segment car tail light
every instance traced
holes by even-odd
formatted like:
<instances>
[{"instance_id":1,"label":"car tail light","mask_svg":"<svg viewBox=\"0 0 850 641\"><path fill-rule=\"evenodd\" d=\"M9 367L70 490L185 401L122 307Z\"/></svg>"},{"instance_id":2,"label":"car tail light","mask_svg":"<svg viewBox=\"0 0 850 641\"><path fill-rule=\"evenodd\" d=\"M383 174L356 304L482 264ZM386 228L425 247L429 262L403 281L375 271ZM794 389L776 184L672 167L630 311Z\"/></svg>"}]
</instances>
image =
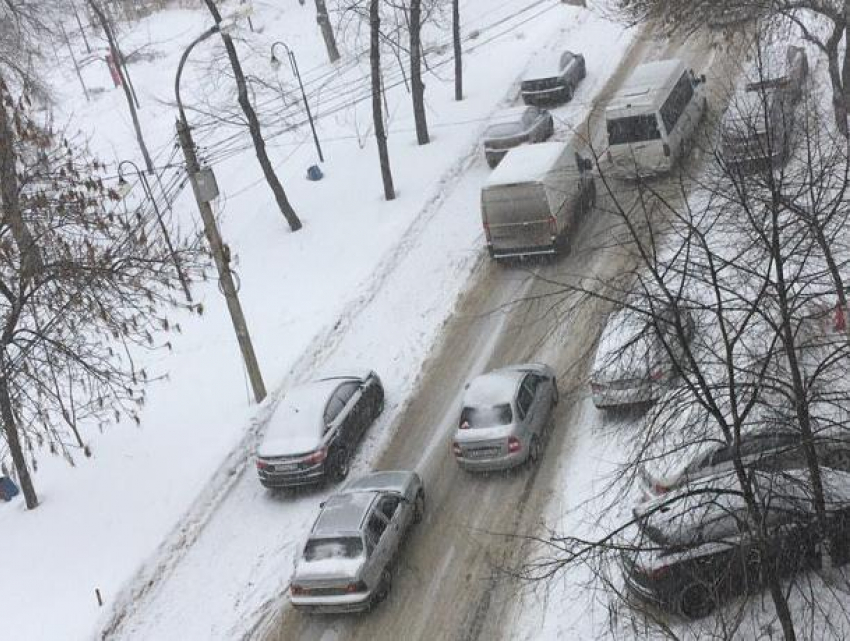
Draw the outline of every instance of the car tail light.
<instances>
[{"instance_id":1,"label":"car tail light","mask_svg":"<svg viewBox=\"0 0 850 641\"><path fill-rule=\"evenodd\" d=\"M518 438L511 436L508 440L508 449L510 453L515 453L521 450L521 444Z\"/></svg>"},{"instance_id":2,"label":"car tail light","mask_svg":"<svg viewBox=\"0 0 850 641\"><path fill-rule=\"evenodd\" d=\"M636 567L636 570L641 574L651 579L657 579L667 574L669 570L669 566L665 565L653 568Z\"/></svg>"},{"instance_id":3,"label":"car tail light","mask_svg":"<svg viewBox=\"0 0 850 641\"><path fill-rule=\"evenodd\" d=\"M657 381L663 378L665 372L661 369L658 369L650 373L650 378L655 381Z\"/></svg>"},{"instance_id":4,"label":"car tail light","mask_svg":"<svg viewBox=\"0 0 850 641\"><path fill-rule=\"evenodd\" d=\"M256 466L258 470L263 470L268 468L269 464L265 461L261 459L257 458L259 459L256 459Z\"/></svg>"},{"instance_id":5,"label":"car tail light","mask_svg":"<svg viewBox=\"0 0 850 641\"><path fill-rule=\"evenodd\" d=\"M327 447L323 447L309 455L303 459L303 463L311 464L315 464L323 462L327 457Z\"/></svg>"},{"instance_id":6,"label":"car tail light","mask_svg":"<svg viewBox=\"0 0 850 641\"><path fill-rule=\"evenodd\" d=\"M591 389L592 393L597 394L603 392L605 388L605 386L599 383L593 382L591 382Z\"/></svg>"},{"instance_id":7,"label":"car tail light","mask_svg":"<svg viewBox=\"0 0 850 641\"><path fill-rule=\"evenodd\" d=\"M557 236L557 220L555 216L549 216L548 220L550 228L550 232L553 237Z\"/></svg>"},{"instance_id":8,"label":"car tail light","mask_svg":"<svg viewBox=\"0 0 850 641\"><path fill-rule=\"evenodd\" d=\"M669 487L658 482L655 482L652 487L654 493L659 495L667 493L670 489Z\"/></svg>"},{"instance_id":9,"label":"car tail light","mask_svg":"<svg viewBox=\"0 0 850 641\"><path fill-rule=\"evenodd\" d=\"M483 226L486 240L489 244L492 241L489 223L485 222L484 221Z\"/></svg>"},{"instance_id":10,"label":"car tail light","mask_svg":"<svg viewBox=\"0 0 850 641\"><path fill-rule=\"evenodd\" d=\"M309 595L310 589L299 585L291 584L290 587L290 594L293 596L304 596Z\"/></svg>"},{"instance_id":11,"label":"car tail light","mask_svg":"<svg viewBox=\"0 0 850 641\"><path fill-rule=\"evenodd\" d=\"M612 154L609 149L606 153L607 158L608 162L613 164L613 158Z\"/></svg>"},{"instance_id":12,"label":"car tail light","mask_svg":"<svg viewBox=\"0 0 850 641\"><path fill-rule=\"evenodd\" d=\"M362 580L357 582L348 584L345 589L345 592L349 594L363 592L367 591L367 585Z\"/></svg>"},{"instance_id":13,"label":"car tail light","mask_svg":"<svg viewBox=\"0 0 850 641\"><path fill-rule=\"evenodd\" d=\"M663 152L665 156L669 157L671 154L671 150L668 144L664 142L663 147Z\"/></svg>"},{"instance_id":14,"label":"car tail light","mask_svg":"<svg viewBox=\"0 0 850 641\"><path fill-rule=\"evenodd\" d=\"M462 455L462 450L459 444L455 442L454 442L452 447L454 455L457 457L461 457Z\"/></svg>"}]
</instances>

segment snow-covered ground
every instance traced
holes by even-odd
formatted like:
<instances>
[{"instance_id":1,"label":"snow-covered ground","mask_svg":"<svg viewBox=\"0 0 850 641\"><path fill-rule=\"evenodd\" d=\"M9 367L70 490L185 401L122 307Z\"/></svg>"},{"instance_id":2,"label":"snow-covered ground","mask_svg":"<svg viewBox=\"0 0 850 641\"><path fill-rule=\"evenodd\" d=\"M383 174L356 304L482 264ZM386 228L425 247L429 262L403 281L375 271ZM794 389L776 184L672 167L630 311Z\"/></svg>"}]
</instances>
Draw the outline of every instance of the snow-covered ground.
<instances>
[{"instance_id":1,"label":"snow-covered ground","mask_svg":"<svg viewBox=\"0 0 850 641\"><path fill-rule=\"evenodd\" d=\"M264 492L252 476L250 450L275 401L288 384L330 370L374 366L387 384L388 410L359 451L355 471L363 469L388 436L394 411L411 391L429 347L482 254L476 191L486 175L477 142L490 112L515 100L517 77L543 44L588 50L589 76L575 100L558 118L581 115L630 40L618 27L560 2L469 0L463 3L465 33L480 30L465 58L465 101L454 102L449 66L426 77L432 144L416 147L408 96L402 83L388 92L390 147L398 200L383 202L368 101L323 118L321 100L316 107L325 156L323 182L306 182L303 171L316 160L307 128L276 137L268 146L276 168L305 227L295 235L288 231L249 148L215 165L222 194L219 210L222 230L236 260L243 304L271 397L261 408L253 407L226 310L214 284L196 285L192 293L205 305L204 317L180 316L182 334L170 337L174 351L159 353L149 365L169 378L152 386L140 427L122 423L101 434L87 433L95 456L78 460L75 469L49 456L40 457L35 480L43 505L28 513L20 500L0 506L0 525L5 539L16 542L0 583L0 618L5 633L24 640L89 637L123 607L153 605L126 628L144 638L231 638L250 627L251 617L286 584L292 549L315 512L319 494L288 500ZM136 24L121 38L125 51L150 41L158 57L129 67L142 105L141 122L157 165L174 162L172 86L178 58L187 44L211 22L203 11L169 10ZM330 77L324 95L333 95L334 84L366 86L367 72L362 65L341 66L338 75L328 67L311 6L257 0L253 21L258 33L242 32L245 67L253 74L273 80L266 53L272 41L283 39L296 51L308 87ZM120 89L111 89L105 65L96 61L83 70L88 86L106 88L86 104L66 60L56 69L58 116L91 136L91 145L109 163L129 157L141 164ZM195 50L184 79L183 96L188 105L209 80L208 61L222 51L220 42L215 38ZM201 155L223 159L225 134L205 129L198 135ZM194 203L186 190L173 207L184 229L198 228ZM268 546L251 546L254 533L265 533ZM215 509L223 502L245 508L235 512ZM229 555L221 552L230 541L240 542ZM154 585L149 598L141 596L150 580ZM444 42L447 35L432 33L433 43ZM156 581L165 578L168 586L162 593ZM97 607L96 588L106 603ZM359 42L342 48L350 54ZM39 613L46 602L50 616Z\"/></svg>"}]
</instances>

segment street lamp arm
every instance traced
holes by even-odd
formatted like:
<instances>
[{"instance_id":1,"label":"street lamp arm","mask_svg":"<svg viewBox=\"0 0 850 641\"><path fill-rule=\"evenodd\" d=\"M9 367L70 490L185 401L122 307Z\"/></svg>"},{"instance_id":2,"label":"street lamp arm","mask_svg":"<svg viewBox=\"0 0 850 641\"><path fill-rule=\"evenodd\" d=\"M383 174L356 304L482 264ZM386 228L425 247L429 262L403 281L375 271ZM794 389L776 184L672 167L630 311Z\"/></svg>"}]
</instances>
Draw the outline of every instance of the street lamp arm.
<instances>
[{"instance_id":1,"label":"street lamp arm","mask_svg":"<svg viewBox=\"0 0 850 641\"><path fill-rule=\"evenodd\" d=\"M180 118L184 125L188 126L187 120L181 99L180 92L180 82L184 65L194 47L211 36L220 31L220 25L216 24L203 33L190 43L183 53L179 62L175 80L175 96L178 107Z\"/></svg>"},{"instance_id":2,"label":"street lamp arm","mask_svg":"<svg viewBox=\"0 0 850 641\"><path fill-rule=\"evenodd\" d=\"M133 167L137 173L137 174L141 175L142 173L138 166L134 161L128 159L126 160L122 160L118 165L117 170L119 181L123 181L123 177L122 168L123 165L127 164Z\"/></svg>"}]
</instances>

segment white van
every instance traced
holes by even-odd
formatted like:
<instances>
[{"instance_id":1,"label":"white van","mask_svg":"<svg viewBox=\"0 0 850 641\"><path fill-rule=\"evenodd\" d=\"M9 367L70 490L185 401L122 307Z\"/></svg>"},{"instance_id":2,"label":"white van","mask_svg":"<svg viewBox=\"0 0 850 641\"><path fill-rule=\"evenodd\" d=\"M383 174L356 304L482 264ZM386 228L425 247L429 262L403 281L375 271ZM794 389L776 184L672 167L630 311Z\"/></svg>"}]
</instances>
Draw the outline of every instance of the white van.
<instances>
[{"instance_id":1,"label":"white van","mask_svg":"<svg viewBox=\"0 0 850 641\"><path fill-rule=\"evenodd\" d=\"M481 209L483 226L490 255L496 259L557 254L568 245L568 235L579 215L591 210L595 203L595 184L591 175L592 162L578 155L571 143L549 142L515 148L511 150L485 183L481 195Z\"/></svg>"},{"instance_id":2,"label":"white van","mask_svg":"<svg viewBox=\"0 0 850 641\"><path fill-rule=\"evenodd\" d=\"M608 143L607 158L615 175L626 178L653 175L670 171L677 161L685 152L706 110L707 102L704 92L705 77L696 78L691 70L686 68L682 61L676 59L646 63L638 66L606 107Z\"/></svg>"}]
</instances>

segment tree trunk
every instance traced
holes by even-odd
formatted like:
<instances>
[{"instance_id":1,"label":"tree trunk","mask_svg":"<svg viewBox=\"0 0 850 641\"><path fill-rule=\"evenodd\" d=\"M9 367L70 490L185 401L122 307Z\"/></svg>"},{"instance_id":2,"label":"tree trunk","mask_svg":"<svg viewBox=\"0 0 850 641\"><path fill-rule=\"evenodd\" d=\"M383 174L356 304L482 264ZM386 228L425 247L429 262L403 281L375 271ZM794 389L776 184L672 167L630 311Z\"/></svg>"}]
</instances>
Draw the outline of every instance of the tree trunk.
<instances>
[{"instance_id":1,"label":"tree trunk","mask_svg":"<svg viewBox=\"0 0 850 641\"><path fill-rule=\"evenodd\" d=\"M20 206L17 167L17 155L15 149L15 132L12 126L14 115L9 113L6 100L12 98L6 89L4 79L0 75L0 209L2 209L2 222L9 227L21 256L22 266L22 277L25 282L29 281L40 271L43 264L38 248L23 217Z\"/></svg>"},{"instance_id":2,"label":"tree trunk","mask_svg":"<svg viewBox=\"0 0 850 641\"><path fill-rule=\"evenodd\" d=\"M153 164L144 140L137 114L135 102L131 90L130 85L124 70L120 51L111 29L106 15L94 0L88 0L89 5L97 17L107 38L113 60L119 75L121 83L130 112L138 143L148 172L154 172Z\"/></svg>"},{"instance_id":3,"label":"tree trunk","mask_svg":"<svg viewBox=\"0 0 850 641\"><path fill-rule=\"evenodd\" d=\"M844 35L845 55L843 63L841 79L842 83L843 111L843 128L839 125L841 132L848 136L848 126L846 120L848 112L850 112L850 0L845 0L843 9L844 21Z\"/></svg>"},{"instance_id":4,"label":"tree trunk","mask_svg":"<svg viewBox=\"0 0 850 641\"><path fill-rule=\"evenodd\" d=\"M7 380L5 374L0 376L0 418L3 424L3 429L18 477L19 484L24 495L27 508L32 510L38 506L38 499L20 442L18 427L14 417L11 399L8 388Z\"/></svg>"},{"instance_id":5,"label":"tree trunk","mask_svg":"<svg viewBox=\"0 0 850 641\"><path fill-rule=\"evenodd\" d=\"M410 61L413 108L418 145L424 145L429 143L429 136L424 101L424 85L422 81L421 56L421 0L411 0L410 9Z\"/></svg>"},{"instance_id":6,"label":"tree trunk","mask_svg":"<svg viewBox=\"0 0 850 641\"><path fill-rule=\"evenodd\" d=\"M325 43L330 62L335 62L341 57L337 47L335 36L329 17L325 2L325 0L315 0L317 16L317 22L320 26Z\"/></svg>"},{"instance_id":7,"label":"tree trunk","mask_svg":"<svg viewBox=\"0 0 850 641\"><path fill-rule=\"evenodd\" d=\"M455 100L459 101L463 99L463 83L462 54L460 32L460 23L459 0L453 0L452 7L452 25L454 58L455 86Z\"/></svg>"},{"instance_id":8,"label":"tree trunk","mask_svg":"<svg viewBox=\"0 0 850 641\"><path fill-rule=\"evenodd\" d=\"M247 119L250 133L258 160L263 171L266 180L273 193L279 208L293 232L301 229L302 223L292 207L268 157L258 118L249 100L246 82L236 50L231 37L224 33L220 33L236 80L238 92L238 101ZM213 0L204 0L217 25L221 21L221 15Z\"/></svg>"},{"instance_id":9,"label":"tree trunk","mask_svg":"<svg viewBox=\"0 0 850 641\"><path fill-rule=\"evenodd\" d=\"M381 101L382 90L381 85L380 40L380 27L379 0L370 0L370 52L373 118L376 138L378 147L385 199L389 201L395 199L395 194L390 165L387 143L387 138L384 125Z\"/></svg>"}]
</instances>

